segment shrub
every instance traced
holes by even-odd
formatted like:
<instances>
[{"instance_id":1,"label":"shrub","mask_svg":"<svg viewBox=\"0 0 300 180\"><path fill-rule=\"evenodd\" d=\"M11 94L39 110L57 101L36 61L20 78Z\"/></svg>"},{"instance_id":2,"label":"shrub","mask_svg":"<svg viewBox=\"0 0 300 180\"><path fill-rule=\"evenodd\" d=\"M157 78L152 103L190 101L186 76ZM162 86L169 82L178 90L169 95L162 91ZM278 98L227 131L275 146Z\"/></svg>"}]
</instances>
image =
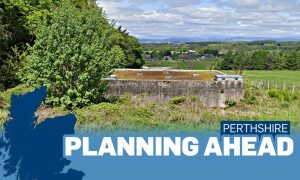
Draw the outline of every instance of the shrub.
<instances>
[{"instance_id":1,"label":"shrub","mask_svg":"<svg viewBox=\"0 0 300 180\"><path fill-rule=\"evenodd\" d=\"M245 94L244 100L243 98L241 101L241 102L247 104L251 105L256 104L258 103L257 96L257 94L255 90L253 89L246 89Z\"/></svg>"},{"instance_id":2,"label":"shrub","mask_svg":"<svg viewBox=\"0 0 300 180\"><path fill-rule=\"evenodd\" d=\"M227 99L225 102L226 105L230 107L232 107L236 105L238 103L236 101L231 99Z\"/></svg>"},{"instance_id":3,"label":"shrub","mask_svg":"<svg viewBox=\"0 0 300 180\"><path fill-rule=\"evenodd\" d=\"M290 107L290 103L286 101L285 101L280 104L281 106L281 107L285 108L289 108Z\"/></svg>"},{"instance_id":4,"label":"shrub","mask_svg":"<svg viewBox=\"0 0 300 180\"><path fill-rule=\"evenodd\" d=\"M26 60L26 65L21 74L22 80L30 85L39 86L47 86L48 90L48 95L46 102L52 105L62 105L69 108L76 107L81 107L92 103L96 103L100 102L106 89L106 83L101 79L108 76L112 68L122 66L125 60L125 56L122 50L117 44L119 40L120 36L116 30L110 25L104 17L103 12L99 8L92 6L88 8L78 9L69 1L63 1L61 6L56 9L50 22L44 20L39 27L37 27L35 44L29 48L30 54Z\"/></svg>"},{"instance_id":5,"label":"shrub","mask_svg":"<svg viewBox=\"0 0 300 180\"><path fill-rule=\"evenodd\" d=\"M129 95L124 95L120 96L114 96L106 97L104 100L104 102L108 102L114 104L118 103L123 104L130 104L132 103L131 98L131 96Z\"/></svg>"},{"instance_id":6,"label":"shrub","mask_svg":"<svg viewBox=\"0 0 300 180\"><path fill-rule=\"evenodd\" d=\"M186 102L187 98L183 96L177 96L179 97L175 97L170 100L170 102L171 104L176 105Z\"/></svg>"},{"instance_id":7,"label":"shrub","mask_svg":"<svg viewBox=\"0 0 300 180\"><path fill-rule=\"evenodd\" d=\"M94 105L98 108L95 109L98 110L99 112L99 110L107 116L119 115L121 114L120 111L121 110L119 105L107 103L101 103L98 105Z\"/></svg>"},{"instance_id":8,"label":"shrub","mask_svg":"<svg viewBox=\"0 0 300 180\"><path fill-rule=\"evenodd\" d=\"M149 118L154 115L154 112L153 112L146 108L140 108L135 110L134 111L134 115L141 118Z\"/></svg>"},{"instance_id":9,"label":"shrub","mask_svg":"<svg viewBox=\"0 0 300 180\"><path fill-rule=\"evenodd\" d=\"M300 91L298 91L294 93L294 95L295 99L300 100Z\"/></svg>"},{"instance_id":10,"label":"shrub","mask_svg":"<svg viewBox=\"0 0 300 180\"><path fill-rule=\"evenodd\" d=\"M273 89L268 92L269 96L269 97L278 99L281 102L285 102L283 101L290 102L298 98L297 95L297 93L293 93L292 91L288 90L283 90Z\"/></svg>"},{"instance_id":11,"label":"shrub","mask_svg":"<svg viewBox=\"0 0 300 180\"><path fill-rule=\"evenodd\" d=\"M189 98L190 102L196 102L200 99L196 96L191 97Z\"/></svg>"},{"instance_id":12,"label":"shrub","mask_svg":"<svg viewBox=\"0 0 300 180\"><path fill-rule=\"evenodd\" d=\"M26 50L26 44L32 42L33 38L26 25L27 19L22 6L19 6L20 2L19 1L5 0L1 0L0 3L0 91L2 91L14 87L20 83L19 77L18 79L17 74L21 65L25 55L24 51Z\"/></svg>"}]
</instances>

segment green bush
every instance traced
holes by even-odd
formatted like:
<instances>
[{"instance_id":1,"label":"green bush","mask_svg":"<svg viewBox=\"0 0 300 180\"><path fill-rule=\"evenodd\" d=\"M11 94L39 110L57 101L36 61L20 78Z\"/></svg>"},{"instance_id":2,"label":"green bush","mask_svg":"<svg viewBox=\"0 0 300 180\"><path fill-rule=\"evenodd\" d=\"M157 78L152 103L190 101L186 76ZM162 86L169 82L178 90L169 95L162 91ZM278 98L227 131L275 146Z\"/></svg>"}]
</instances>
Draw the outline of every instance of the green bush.
<instances>
[{"instance_id":1,"label":"green bush","mask_svg":"<svg viewBox=\"0 0 300 180\"><path fill-rule=\"evenodd\" d=\"M141 118L149 118L153 116L154 114L153 112L146 108L138 108L140 109L135 109L134 111L134 115Z\"/></svg>"},{"instance_id":2,"label":"green bush","mask_svg":"<svg viewBox=\"0 0 300 180\"><path fill-rule=\"evenodd\" d=\"M33 38L26 26L26 18L25 13L22 12L22 8L17 5L19 1L5 0L1 0L0 3L0 91L2 91L14 87L20 83L19 77L18 79L17 74L20 67L21 63L23 59L24 52L26 48L26 44L32 42Z\"/></svg>"},{"instance_id":3,"label":"green bush","mask_svg":"<svg viewBox=\"0 0 300 180\"><path fill-rule=\"evenodd\" d=\"M25 66L21 74L22 80L27 83L34 86L47 86L48 90L48 96L46 102L52 105L62 105L68 108L77 107L81 107L92 103L96 103L100 102L106 89L107 85L102 79L110 74L112 68L125 65L125 56L121 48L117 44L121 35L112 27L104 17L104 14L101 9L93 6L83 9L79 9L69 1L63 1L61 6L54 10L50 23L46 20L42 21L35 34L36 38L35 44L29 48L30 54L27 58Z\"/></svg>"},{"instance_id":4,"label":"green bush","mask_svg":"<svg viewBox=\"0 0 300 180\"><path fill-rule=\"evenodd\" d=\"M246 89L245 92L244 99L241 100L241 102L249 105L253 105L258 103L258 101L257 97L258 93L255 91L257 90L255 90L251 88L252 89Z\"/></svg>"},{"instance_id":5,"label":"green bush","mask_svg":"<svg viewBox=\"0 0 300 180\"><path fill-rule=\"evenodd\" d=\"M225 102L226 105L230 107L232 107L236 105L238 103L236 101L231 99L227 99Z\"/></svg>"},{"instance_id":6,"label":"green bush","mask_svg":"<svg viewBox=\"0 0 300 180\"><path fill-rule=\"evenodd\" d=\"M281 106L281 107L285 108L289 108L291 104L289 102L285 101L280 104Z\"/></svg>"},{"instance_id":7,"label":"green bush","mask_svg":"<svg viewBox=\"0 0 300 180\"><path fill-rule=\"evenodd\" d=\"M295 99L300 100L300 91L296 91L294 94Z\"/></svg>"},{"instance_id":8,"label":"green bush","mask_svg":"<svg viewBox=\"0 0 300 180\"><path fill-rule=\"evenodd\" d=\"M290 90L283 90L273 89L268 92L269 97L278 99L281 102L285 102L283 101L290 102L294 100L298 99L297 93L294 93Z\"/></svg>"},{"instance_id":9,"label":"green bush","mask_svg":"<svg viewBox=\"0 0 300 180\"><path fill-rule=\"evenodd\" d=\"M183 96L177 96L179 97L175 97L170 100L170 104L176 105L186 102L187 98Z\"/></svg>"},{"instance_id":10,"label":"green bush","mask_svg":"<svg viewBox=\"0 0 300 180\"><path fill-rule=\"evenodd\" d=\"M195 102L199 101L199 97L195 96L191 97L189 99L190 102Z\"/></svg>"},{"instance_id":11,"label":"green bush","mask_svg":"<svg viewBox=\"0 0 300 180\"><path fill-rule=\"evenodd\" d=\"M276 89L273 89L268 92L269 97L273 98L277 98L279 93L280 92Z\"/></svg>"},{"instance_id":12,"label":"green bush","mask_svg":"<svg viewBox=\"0 0 300 180\"><path fill-rule=\"evenodd\" d=\"M121 110L119 105L107 103L99 103L101 104L97 105L98 109L96 109L101 111L107 116L119 115L121 114L120 110Z\"/></svg>"}]
</instances>

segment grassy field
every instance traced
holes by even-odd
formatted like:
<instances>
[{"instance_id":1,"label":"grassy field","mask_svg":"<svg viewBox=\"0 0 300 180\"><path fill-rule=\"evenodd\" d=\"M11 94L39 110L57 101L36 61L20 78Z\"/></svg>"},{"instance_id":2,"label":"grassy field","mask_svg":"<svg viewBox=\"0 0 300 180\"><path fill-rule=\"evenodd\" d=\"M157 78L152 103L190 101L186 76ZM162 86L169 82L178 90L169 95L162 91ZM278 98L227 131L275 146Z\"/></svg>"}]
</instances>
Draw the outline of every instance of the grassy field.
<instances>
[{"instance_id":1,"label":"grassy field","mask_svg":"<svg viewBox=\"0 0 300 180\"><path fill-rule=\"evenodd\" d=\"M146 61L146 62L145 66L154 67L172 67L175 69L182 69L199 70L205 70L210 68L208 67L216 62L214 61L182 61L178 60L174 61L170 60L163 60L159 61Z\"/></svg>"},{"instance_id":2,"label":"grassy field","mask_svg":"<svg viewBox=\"0 0 300 180\"><path fill-rule=\"evenodd\" d=\"M291 87L294 85L293 84L298 87L300 87L300 71L277 70L267 71L259 70L261 71L252 70L254 71L246 70L248 71L244 71L243 75L247 80L251 81L255 81L255 83L260 83L258 82L265 81L265 82L269 81L271 86L275 85L275 83L282 87L285 83L287 87ZM212 65L216 62L214 61L151 61L147 61L145 66L154 67L172 67L176 69L184 69L201 70L205 70L210 68L208 67ZM236 74L236 72L234 71L221 71L230 74Z\"/></svg>"},{"instance_id":3,"label":"grassy field","mask_svg":"<svg viewBox=\"0 0 300 180\"><path fill-rule=\"evenodd\" d=\"M283 70L281 71L277 70L273 70L271 71L245 71L243 74L244 77L251 81L254 81L259 82L263 80L264 81L269 81L272 86L274 84L272 83L277 83L282 86L284 83L288 86L290 87L294 85L293 84L298 87L300 87L300 71L291 71ZM221 71L229 74L236 74L236 72L232 71Z\"/></svg>"}]
</instances>

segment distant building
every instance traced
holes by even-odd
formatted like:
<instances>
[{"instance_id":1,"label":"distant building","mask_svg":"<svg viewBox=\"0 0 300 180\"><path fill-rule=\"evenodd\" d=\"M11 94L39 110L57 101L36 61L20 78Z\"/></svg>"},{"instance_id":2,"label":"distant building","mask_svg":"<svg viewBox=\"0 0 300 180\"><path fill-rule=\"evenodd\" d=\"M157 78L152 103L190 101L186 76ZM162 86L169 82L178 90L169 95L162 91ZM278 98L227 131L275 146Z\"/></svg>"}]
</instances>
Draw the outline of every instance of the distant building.
<instances>
[{"instance_id":1,"label":"distant building","mask_svg":"<svg viewBox=\"0 0 300 180\"><path fill-rule=\"evenodd\" d=\"M188 50L188 53L197 53L197 51L192 50Z\"/></svg>"}]
</instances>

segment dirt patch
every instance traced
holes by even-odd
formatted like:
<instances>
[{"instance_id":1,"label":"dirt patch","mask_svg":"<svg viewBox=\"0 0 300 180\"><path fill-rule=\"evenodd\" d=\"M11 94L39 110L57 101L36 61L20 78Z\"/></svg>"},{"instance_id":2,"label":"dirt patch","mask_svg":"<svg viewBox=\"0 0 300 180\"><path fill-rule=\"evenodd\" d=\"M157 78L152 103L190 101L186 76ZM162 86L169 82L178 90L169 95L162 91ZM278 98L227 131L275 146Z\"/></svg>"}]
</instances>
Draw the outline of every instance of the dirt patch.
<instances>
[{"instance_id":1,"label":"dirt patch","mask_svg":"<svg viewBox=\"0 0 300 180\"><path fill-rule=\"evenodd\" d=\"M38 123L43 121L48 118L52 118L60 116L63 116L68 114L68 112L61 110L57 109L44 106L41 106L35 113L35 115L39 116L38 117L37 123L38 121Z\"/></svg>"}]
</instances>

